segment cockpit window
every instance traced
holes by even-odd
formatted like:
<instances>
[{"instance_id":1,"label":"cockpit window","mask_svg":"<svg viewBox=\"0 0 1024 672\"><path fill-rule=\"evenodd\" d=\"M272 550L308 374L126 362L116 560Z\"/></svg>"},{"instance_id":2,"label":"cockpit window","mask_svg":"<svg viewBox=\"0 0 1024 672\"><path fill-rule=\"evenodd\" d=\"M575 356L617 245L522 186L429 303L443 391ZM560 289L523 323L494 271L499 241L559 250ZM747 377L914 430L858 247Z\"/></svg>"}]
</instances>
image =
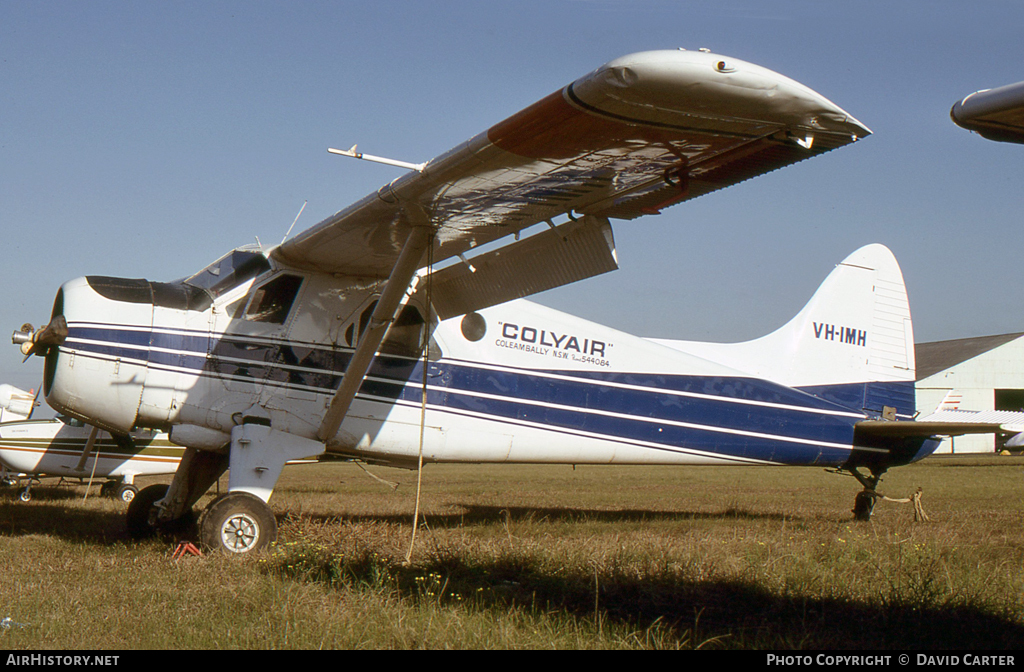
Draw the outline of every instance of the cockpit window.
<instances>
[{"instance_id":1,"label":"cockpit window","mask_svg":"<svg viewBox=\"0 0 1024 672\"><path fill-rule=\"evenodd\" d=\"M270 265L266 258L260 253L242 250L233 250L198 273L186 279L185 283L208 291L215 297L232 288L265 272L270 270Z\"/></svg>"},{"instance_id":2,"label":"cockpit window","mask_svg":"<svg viewBox=\"0 0 1024 672\"><path fill-rule=\"evenodd\" d=\"M297 295L302 283L302 277L284 274L277 277L256 289L245 315L245 319L251 321L280 324L284 323Z\"/></svg>"}]
</instances>

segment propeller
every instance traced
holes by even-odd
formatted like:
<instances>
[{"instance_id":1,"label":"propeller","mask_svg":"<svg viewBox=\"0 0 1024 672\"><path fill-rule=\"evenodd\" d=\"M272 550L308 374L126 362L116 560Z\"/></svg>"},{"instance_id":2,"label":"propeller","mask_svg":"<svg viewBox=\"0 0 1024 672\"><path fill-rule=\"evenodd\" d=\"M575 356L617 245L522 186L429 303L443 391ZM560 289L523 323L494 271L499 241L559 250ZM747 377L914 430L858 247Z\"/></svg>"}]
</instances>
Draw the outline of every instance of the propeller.
<instances>
[{"instance_id":1,"label":"propeller","mask_svg":"<svg viewBox=\"0 0 1024 672\"><path fill-rule=\"evenodd\" d=\"M34 392L34 394L31 408L26 419L31 420L35 410L40 405L39 398L42 391L43 384L41 383Z\"/></svg>"},{"instance_id":2,"label":"propeller","mask_svg":"<svg viewBox=\"0 0 1024 672\"><path fill-rule=\"evenodd\" d=\"M20 347L22 354L27 358L32 355L45 355L49 348L63 344L67 337L68 333L67 323L63 315L57 315L45 326L38 330L34 330L31 324L24 324L20 331L13 332L12 342Z\"/></svg>"}]
</instances>

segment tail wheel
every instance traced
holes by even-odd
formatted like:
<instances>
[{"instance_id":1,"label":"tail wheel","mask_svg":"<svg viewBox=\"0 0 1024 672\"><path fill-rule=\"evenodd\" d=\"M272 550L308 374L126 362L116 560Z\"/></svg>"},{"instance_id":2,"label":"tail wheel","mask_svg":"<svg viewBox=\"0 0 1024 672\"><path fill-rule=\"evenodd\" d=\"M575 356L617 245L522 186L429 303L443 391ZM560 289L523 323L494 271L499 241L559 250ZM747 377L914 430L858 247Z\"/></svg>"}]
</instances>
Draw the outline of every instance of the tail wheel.
<instances>
[{"instance_id":1,"label":"tail wheel","mask_svg":"<svg viewBox=\"0 0 1024 672\"><path fill-rule=\"evenodd\" d=\"M855 499L855 504L852 510L855 520L862 521L869 521L875 504L876 495L873 492L863 491L858 493Z\"/></svg>"},{"instance_id":2,"label":"tail wheel","mask_svg":"<svg viewBox=\"0 0 1024 672\"><path fill-rule=\"evenodd\" d=\"M237 554L246 554L259 552L271 544L277 538L277 529L276 520L271 510L261 499L247 492L236 491L217 498L206 509L199 523L201 542L209 549Z\"/></svg>"}]
</instances>

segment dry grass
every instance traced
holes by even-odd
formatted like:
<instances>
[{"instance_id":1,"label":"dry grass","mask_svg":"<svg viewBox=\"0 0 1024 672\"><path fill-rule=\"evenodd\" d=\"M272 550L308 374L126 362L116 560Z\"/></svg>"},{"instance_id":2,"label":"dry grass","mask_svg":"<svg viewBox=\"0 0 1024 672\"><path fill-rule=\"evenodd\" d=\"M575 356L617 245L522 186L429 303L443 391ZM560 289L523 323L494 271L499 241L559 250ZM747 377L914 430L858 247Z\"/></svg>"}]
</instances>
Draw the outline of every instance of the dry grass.
<instances>
[{"instance_id":1,"label":"dry grass","mask_svg":"<svg viewBox=\"0 0 1024 672\"><path fill-rule=\"evenodd\" d=\"M936 458L890 473L881 489L893 496L905 496L921 485L931 523L914 523L910 504L879 503L872 523L854 523L850 514L856 482L817 469L511 466L430 466L424 471L424 519L410 565L403 562L409 547L416 474L378 468L373 471L401 485L395 493L348 463L287 468L272 502L280 524L280 541L271 553L241 562L219 556L172 561L165 542L130 543L124 533L122 504L96 498L81 502L83 488L39 489L30 504L0 498L0 616L22 625L0 631L1 648L872 648L1015 648L1024 644L1021 489L1024 459L991 457L970 459Z\"/></svg>"}]
</instances>

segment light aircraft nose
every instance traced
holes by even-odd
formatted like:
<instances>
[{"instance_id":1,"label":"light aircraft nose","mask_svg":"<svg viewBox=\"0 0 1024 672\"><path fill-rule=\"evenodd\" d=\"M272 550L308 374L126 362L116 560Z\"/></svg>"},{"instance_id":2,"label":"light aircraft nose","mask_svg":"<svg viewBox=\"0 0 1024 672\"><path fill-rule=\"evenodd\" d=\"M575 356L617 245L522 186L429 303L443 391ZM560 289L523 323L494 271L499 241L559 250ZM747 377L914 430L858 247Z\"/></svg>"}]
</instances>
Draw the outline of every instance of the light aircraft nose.
<instances>
[{"instance_id":1,"label":"light aircraft nose","mask_svg":"<svg viewBox=\"0 0 1024 672\"><path fill-rule=\"evenodd\" d=\"M144 292L127 295L128 300L113 300L106 295L112 293L102 281L116 279L91 279L83 277L66 282L57 292L50 323L39 331L15 333L15 340L22 340L32 354L44 355L43 393L50 407L59 412L85 420L97 427L111 432L126 433L135 425L146 373L149 333L152 326L153 304L130 300L143 298ZM81 365L83 356L89 365ZM81 364L75 366L76 357Z\"/></svg>"},{"instance_id":2,"label":"light aircraft nose","mask_svg":"<svg viewBox=\"0 0 1024 672\"><path fill-rule=\"evenodd\" d=\"M704 51L664 50L632 54L612 61L572 84L571 92L581 102L607 114L673 126L699 127L703 117L746 124L753 122L781 126L790 131L835 133L862 138L872 132L844 110L813 90L776 72L741 60Z\"/></svg>"}]
</instances>

